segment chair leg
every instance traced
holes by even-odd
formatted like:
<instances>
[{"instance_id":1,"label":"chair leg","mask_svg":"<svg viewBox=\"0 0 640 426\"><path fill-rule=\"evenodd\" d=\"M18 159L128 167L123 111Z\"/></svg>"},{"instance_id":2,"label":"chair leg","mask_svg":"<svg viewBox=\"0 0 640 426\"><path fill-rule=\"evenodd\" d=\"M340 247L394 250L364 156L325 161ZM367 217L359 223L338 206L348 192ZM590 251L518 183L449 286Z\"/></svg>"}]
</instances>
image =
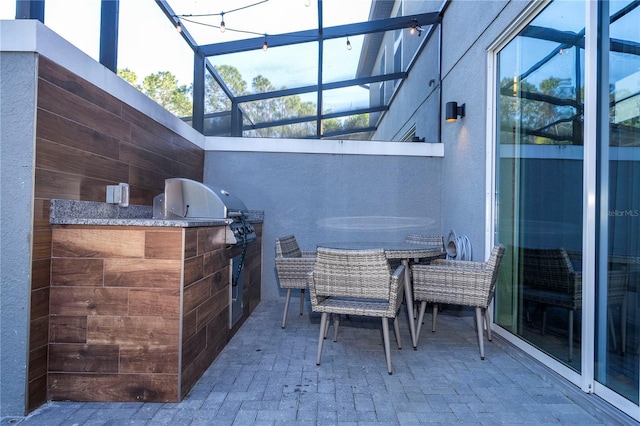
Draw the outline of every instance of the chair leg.
<instances>
[{"instance_id":1,"label":"chair leg","mask_svg":"<svg viewBox=\"0 0 640 426\"><path fill-rule=\"evenodd\" d=\"M615 329L613 321L613 316L611 312L611 308L610 305L607 309L608 311L607 315L608 319L609 331L612 341L613 348L614 352L617 351L617 341L615 333Z\"/></svg>"},{"instance_id":2,"label":"chair leg","mask_svg":"<svg viewBox=\"0 0 640 426\"><path fill-rule=\"evenodd\" d=\"M396 337L396 341L398 346L398 349L402 349L400 333L399 328L398 318L397 315L394 319L394 332Z\"/></svg>"},{"instance_id":3,"label":"chair leg","mask_svg":"<svg viewBox=\"0 0 640 426\"><path fill-rule=\"evenodd\" d=\"M334 333L334 337L333 341L336 342L337 342L338 330L339 326L340 316L339 314L333 314L333 319Z\"/></svg>"},{"instance_id":4,"label":"chair leg","mask_svg":"<svg viewBox=\"0 0 640 426\"><path fill-rule=\"evenodd\" d=\"M624 356L626 347L627 319L627 298L625 294L621 307L621 312L620 316L621 324L621 352Z\"/></svg>"},{"instance_id":5,"label":"chair leg","mask_svg":"<svg viewBox=\"0 0 640 426\"><path fill-rule=\"evenodd\" d=\"M327 321L327 313L323 312L321 316L321 320L319 336L318 347L317 360L316 365L320 365L321 361L322 350L325 333Z\"/></svg>"},{"instance_id":6,"label":"chair leg","mask_svg":"<svg viewBox=\"0 0 640 426\"><path fill-rule=\"evenodd\" d=\"M477 327L477 333L479 345L481 360L485 360L484 351L484 334L482 329L483 327L482 309L479 307L475 307L475 316Z\"/></svg>"},{"instance_id":7,"label":"chair leg","mask_svg":"<svg viewBox=\"0 0 640 426\"><path fill-rule=\"evenodd\" d=\"M284 311L282 323L282 328L284 329L286 324L286 320L287 316L289 303L291 292L291 288L288 288L287 291L287 295L286 295Z\"/></svg>"},{"instance_id":8,"label":"chair leg","mask_svg":"<svg viewBox=\"0 0 640 426\"><path fill-rule=\"evenodd\" d=\"M569 354L568 361L571 362L573 361L573 323L574 311L573 309L569 309L568 325L569 331L568 329L568 334Z\"/></svg>"},{"instance_id":9,"label":"chair leg","mask_svg":"<svg viewBox=\"0 0 640 426\"><path fill-rule=\"evenodd\" d=\"M300 289L300 315L303 315L304 303L305 291L304 289Z\"/></svg>"},{"instance_id":10,"label":"chair leg","mask_svg":"<svg viewBox=\"0 0 640 426\"><path fill-rule=\"evenodd\" d=\"M382 317L382 321L383 335L385 354L387 365L388 370L388 374L391 375L392 373L392 369L390 355L389 330L388 323L388 317Z\"/></svg>"},{"instance_id":11,"label":"chair leg","mask_svg":"<svg viewBox=\"0 0 640 426\"><path fill-rule=\"evenodd\" d=\"M331 319L332 317L333 319L333 313L330 318L326 321L324 333L325 340L328 334L328 330L330 325Z\"/></svg>"},{"instance_id":12,"label":"chair leg","mask_svg":"<svg viewBox=\"0 0 640 426\"><path fill-rule=\"evenodd\" d=\"M436 304L433 305L432 324L432 332L435 332L436 330L436 320L438 309L438 305Z\"/></svg>"},{"instance_id":13,"label":"chair leg","mask_svg":"<svg viewBox=\"0 0 640 426\"><path fill-rule=\"evenodd\" d=\"M416 332L416 348L413 349L417 349L417 345L420 333L422 326L424 315L426 308L426 304L428 304L424 301L422 301L420 305L418 320Z\"/></svg>"},{"instance_id":14,"label":"chair leg","mask_svg":"<svg viewBox=\"0 0 640 426\"><path fill-rule=\"evenodd\" d=\"M487 339L492 342L491 327L491 312L487 309L483 309L483 311L485 322L485 326L487 330Z\"/></svg>"}]
</instances>

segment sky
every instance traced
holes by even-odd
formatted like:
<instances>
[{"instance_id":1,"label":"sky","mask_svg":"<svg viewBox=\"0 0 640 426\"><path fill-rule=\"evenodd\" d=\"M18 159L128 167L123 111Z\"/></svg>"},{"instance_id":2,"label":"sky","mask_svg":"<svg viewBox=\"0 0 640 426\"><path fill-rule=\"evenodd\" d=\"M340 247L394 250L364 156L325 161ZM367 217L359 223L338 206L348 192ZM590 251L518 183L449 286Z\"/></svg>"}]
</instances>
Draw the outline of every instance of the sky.
<instances>
[{"instance_id":1,"label":"sky","mask_svg":"<svg viewBox=\"0 0 640 426\"><path fill-rule=\"evenodd\" d=\"M193 53L153 0L120 0L120 13L118 59L118 68L128 68L136 73L140 80L145 76L160 71L170 71L176 76L180 84L190 85L193 78ZM184 23L199 44L229 41L239 37L251 38L261 34L274 34L313 28L317 22L316 2L305 0L207 0L170 0L170 4L177 15L214 14L253 5L242 10L225 13L224 19L229 30L223 34L217 29L209 26ZM99 59L99 44L100 0L45 0L45 24L95 60ZM253 76L262 73L277 87L293 87L298 79L303 84L314 84L317 77L317 70L312 66L317 60L317 49L307 47L297 48L294 55L286 54L279 49L250 52L234 64L243 67L242 75L249 83ZM325 0L324 23L328 26L367 20L371 0ZM331 80L353 78L362 42L362 37L349 39L353 47L351 51L346 51L346 40L339 43L340 48L334 50L332 62L341 66L324 70L340 74ZM0 19L15 19L15 0L1 0L0 5ZM217 26L220 22L220 15L207 18L186 18ZM287 64L283 59L288 56L297 58L294 64ZM221 60L211 60L217 64ZM311 83L306 82L310 77Z\"/></svg>"},{"instance_id":2,"label":"sky","mask_svg":"<svg viewBox=\"0 0 640 426\"><path fill-rule=\"evenodd\" d=\"M121 0L120 11L121 20L119 30L121 42L118 51L118 68L128 67L141 77L163 70L169 70L175 74L181 84L191 84L193 69L193 53L171 27L168 20L152 0ZM97 61L99 56L100 0L45 0L45 23L48 27ZM0 4L0 19L11 19L15 18L15 2L11 0L2 0ZM150 27L155 34L151 36Z\"/></svg>"}]
</instances>

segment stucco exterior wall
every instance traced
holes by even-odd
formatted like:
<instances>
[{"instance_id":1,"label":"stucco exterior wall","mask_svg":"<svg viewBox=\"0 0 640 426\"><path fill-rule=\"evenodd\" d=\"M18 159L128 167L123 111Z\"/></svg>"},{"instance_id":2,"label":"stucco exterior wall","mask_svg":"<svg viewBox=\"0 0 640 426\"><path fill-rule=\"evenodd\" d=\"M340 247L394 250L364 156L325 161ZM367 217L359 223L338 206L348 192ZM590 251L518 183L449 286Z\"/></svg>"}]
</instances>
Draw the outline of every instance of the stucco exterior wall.
<instances>
[{"instance_id":1,"label":"stucco exterior wall","mask_svg":"<svg viewBox=\"0 0 640 426\"><path fill-rule=\"evenodd\" d=\"M443 189L443 228L455 229L458 235L467 235L472 243L474 260L484 260L492 236L488 224L491 219L491 178L487 174L493 152L493 142L487 134L488 107L489 99L493 94L488 92L488 48L515 19L529 3L524 1L509 2L499 1L470 2L466 1L453 1L446 10L442 25L443 37L442 64L442 98L441 113L444 121L444 110L446 103L452 101L466 105L466 116L454 123L442 122L442 141L445 151L443 166L442 182L446 183Z\"/></svg>"},{"instance_id":2,"label":"stucco exterior wall","mask_svg":"<svg viewBox=\"0 0 640 426\"><path fill-rule=\"evenodd\" d=\"M0 91L2 98L0 105L0 303L0 374L2 385L0 396L0 412L3 416L20 416L24 414L29 333L30 287L34 176L33 164L35 153L35 127L37 59L35 53L0 53Z\"/></svg>"},{"instance_id":3,"label":"stucco exterior wall","mask_svg":"<svg viewBox=\"0 0 640 426\"><path fill-rule=\"evenodd\" d=\"M440 93L438 47L439 34L436 33L417 58L413 69L402 84L389 108L385 113L374 135L374 139L379 140L399 141L414 125L416 129L416 137L424 138L425 142L432 143L440 142L440 120L439 113ZM412 49L405 49L404 62L409 61L414 54L416 48ZM411 36L405 36L406 44L410 41L415 42L415 35L412 41Z\"/></svg>"},{"instance_id":4,"label":"stucco exterior wall","mask_svg":"<svg viewBox=\"0 0 640 426\"><path fill-rule=\"evenodd\" d=\"M484 1L480 2L452 1L447 7L440 27L436 30L418 56L407 78L395 94L389 110L385 112L373 139L381 140L399 140L414 124L418 138L424 137L427 142L441 142L445 148L438 180L441 184L442 233L446 236L451 228L459 235L466 235L472 243L474 260L483 260L491 244L490 224L493 206L491 205L492 187L490 166L493 154L493 142L487 132L490 94L488 87L489 58L487 50L531 2ZM444 121L446 103L452 101L466 105L466 116L453 124ZM393 51L393 39L389 36L382 48L387 50L387 63ZM424 12L429 6L425 3L416 10L417 4L412 3L410 13ZM407 46L416 40L404 35Z\"/></svg>"},{"instance_id":5,"label":"stucco exterior wall","mask_svg":"<svg viewBox=\"0 0 640 426\"><path fill-rule=\"evenodd\" d=\"M264 210L262 300L274 300L287 294L279 289L275 269L275 238L294 234L303 250L313 250L321 242L344 241L402 241L408 232L442 234L440 174L442 158L420 157L322 154L213 152L207 151L205 158L204 183L222 187L237 195L251 209Z\"/></svg>"},{"instance_id":6,"label":"stucco exterior wall","mask_svg":"<svg viewBox=\"0 0 640 426\"><path fill-rule=\"evenodd\" d=\"M396 140L415 122L417 136L436 142L441 131L440 140L444 147L444 158L365 157L351 156L268 153L208 152L205 158L205 183L224 187L234 192L252 209L265 210L263 299L273 299L283 295L278 289L273 264L273 242L276 237L294 233L303 249L312 249L320 242L344 238L375 240L374 236L352 229L347 231L327 228L320 225L325 219L335 217L374 216L435 218L433 226L408 231L439 233L446 236L452 228L460 235L467 235L473 247L473 260L484 260L491 236L487 225L491 212L491 185L487 167L492 148L487 138L487 78L487 49L530 3L525 1L511 2L498 1L478 2L452 1L446 12L442 27L442 75L438 74L438 35L434 36L418 58L409 76L395 96L393 105L386 113L374 137L378 140ZM444 123L444 106L448 100L466 104L467 115L456 123ZM396 229L378 232L379 239L394 238L406 232ZM394 194L392 204L381 194ZM398 174L390 175L388 170L396 170Z\"/></svg>"}]
</instances>

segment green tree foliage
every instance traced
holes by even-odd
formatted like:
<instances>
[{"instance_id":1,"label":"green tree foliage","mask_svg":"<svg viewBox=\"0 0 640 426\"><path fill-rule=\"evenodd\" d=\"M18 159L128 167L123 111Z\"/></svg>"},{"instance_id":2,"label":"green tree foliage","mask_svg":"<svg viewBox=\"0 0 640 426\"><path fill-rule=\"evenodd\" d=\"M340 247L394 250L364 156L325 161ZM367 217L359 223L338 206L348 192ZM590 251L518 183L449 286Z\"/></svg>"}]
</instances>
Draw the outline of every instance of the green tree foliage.
<instances>
[{"instance_id":1,"label":"green tree foliage","mask_svg":"<svg viewBox=\"0 0 640 426\"><path fill-rule=\"evenodd\" d=\"M359 114L357 115L353 115L348 117L343 124L343 129L353 129L364 128L368 126L369 122L369 118L367 114Z\"/></svg>"},{"instance_id":2,"label":"green tree foliage","mask_svg":"<svg viewBox=\"0 0 640 426\"><path fill-rule=\"evenodd\" d=\"M138 74L127 68L117 70L118 75L137 89L158 103L170 112L179 117L188 117L192 115L191 89L185 85L179 86L177 79L170 71L162 71L146 76L140 85L138 82Z\"/></svg>"},{"instance_id":3,"label":"green tree foliage","mask_svg":"<svg viewBox=\"0 0 640 426\"><path fill-rule=\"evenodd\" d=\"M217 82L208 72L205 77L205 114L227 111L231 111L231 102L229 98ZM247 85L238 70L234 67L227 65L215 66L216 72L225 83L234 96L237 96L246 93Z\"/></svg>"},{"instance_id":4,"label":"green tree foliage","mask_svg":"<svg viewBox=\"0 0 640 426\"><path fill-rule=\"evenodd\" d=\"M167 71L162 71L145 77L142 83L142 92L157 102L166 109L179 117L191 116L192 112L192 104L189 98L189 94L190 90L185 85L179 86L176 77L171 73Z\"/></svg>"},{"instance_id":5,"label":"green tree foliage","mask_svg":"<svg viewBox=\"0 0 640 426\"><path fill-rule=\"evenodd\" d=\"M315 137L316 133L316 102L304 101L297 95L247 102L240 105L246 125L257 125L253 131L245 132L245 136L288 138ZM178 117L188 117L192 115L191 87L179 85L176 77L168 71L162 71L146 76L139 84L137 74L128 68L118 70L119 76ZM250 88L236 67L228 65L215 66L215 72L235 97L258 93L268 93L278 89L265 76L259 75L252 80ZM210 126L220 128L228 127L230 122L231 100L215 79L207 72L205 80L205 115L217 116L217 123ZM323 120L323 132L337 132L347 129L356 129L368 126L369 114L359 114L342 120L334 119ZM261 124L296 118L309 118L308 121L262 128Z\"/></svg>"},{"instance_id":6,"label":"green tree foliage","mask_svg":"<svg viewBox=\"0 0 640 426\"><path fill-rule=\"evenodd\" d=\"M245 132L245 136L281 138L295 138L312 137L316 135L316 102L304 101L299 95L294 95L277 98L272 98L240 104L243 113L245 125L257 125L254 130ZM235 96L239 96L258 93L266 93L278 90L264 75L255 76L251 83L251 90L248 90L249 86L235 67L227 65L214 66L216 72ZM210 114L231 111L231 102L214 78L207 75L205 86L205 113ZM351 117L344 121L333 119L324 121L324 131L337 131L349 128L364 127L368 125L368 114L361 114L355 118ZM309 117L309 121L269 127L261 127L260 124L304 117ZM354 127L344 127L345 125Z\"/></svg>"},{"instance_id":7,"label":"green tree foliage","mask_svg":"<svg viewBox=\"0 0 640 426\"><path fill-rule=\"evenodd\" d=\"M559 78L550 77L541 81L537 86L527 81L521 81L515 82L508 78L502 80L500 86L500 126L503 143L564 144L581 144L580 118L582 114L582 107L570 82L564 82Z\"/></svg>"},{"instance_id":8,"label":"green tree foliage","mask_svg":"<svg viewBox=\"0 0 640 426\"><path fill-rule=\"evenodd\" d=\"M125 69L119 69L116 74L129 83L133 86L140 90L140 86L136 84L138 78L136 73L132 71L128 68L123 68Z\"/></svg>"}]
</instances>

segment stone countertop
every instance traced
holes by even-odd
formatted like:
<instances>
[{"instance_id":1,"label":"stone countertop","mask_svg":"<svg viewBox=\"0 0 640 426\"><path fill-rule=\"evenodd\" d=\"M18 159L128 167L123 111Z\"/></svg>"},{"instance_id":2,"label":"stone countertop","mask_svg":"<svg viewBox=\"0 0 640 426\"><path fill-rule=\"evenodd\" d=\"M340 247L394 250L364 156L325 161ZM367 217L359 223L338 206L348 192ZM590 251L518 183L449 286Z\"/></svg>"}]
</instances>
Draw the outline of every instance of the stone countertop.
<instances>
[{"instance_id":1,"label":"stone countertop","mask_svg":"<svg viewBox=\"0 0 640 426\"><path fill-rule=\"evenodd\" d=\"M170 219L153 219L153 206L131 205L127 207L122 207L116 204L86 201L53 199L50 202L50 223L62 225L86 225L109 226L134 226L157 227L191 227L222 226L230 224L233 220L224 218L192 218ZM249 211L246 218L250 222L263 222L263 211Z\"/></svg>"}]
</instances>

